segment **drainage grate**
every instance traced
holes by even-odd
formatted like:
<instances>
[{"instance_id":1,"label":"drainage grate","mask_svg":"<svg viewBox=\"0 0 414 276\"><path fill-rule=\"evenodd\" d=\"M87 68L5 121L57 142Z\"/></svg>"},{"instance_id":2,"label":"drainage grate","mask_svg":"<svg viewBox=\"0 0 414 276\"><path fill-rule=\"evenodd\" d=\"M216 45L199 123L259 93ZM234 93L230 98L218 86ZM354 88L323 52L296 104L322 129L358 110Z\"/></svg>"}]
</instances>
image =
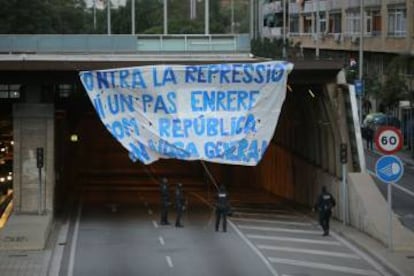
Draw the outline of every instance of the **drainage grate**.
<instances>
[{"instance_id":1,"label":"drainage grate","mask_svg":"<svg viewBox=\"0 0 414 276\"><path fill-rule=\"evenodd\" d=\"M414 259L414 256L405 256L409 259Z\"/></svg>"}]
</instances>

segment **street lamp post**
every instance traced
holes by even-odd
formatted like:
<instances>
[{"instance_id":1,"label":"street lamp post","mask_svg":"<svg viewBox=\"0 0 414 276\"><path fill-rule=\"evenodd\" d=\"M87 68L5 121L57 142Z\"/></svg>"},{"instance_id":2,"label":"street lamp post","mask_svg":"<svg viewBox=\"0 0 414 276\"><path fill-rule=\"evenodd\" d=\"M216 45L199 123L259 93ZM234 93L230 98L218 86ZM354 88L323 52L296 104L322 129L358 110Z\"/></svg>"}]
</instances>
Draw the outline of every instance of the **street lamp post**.
<instances>
[{"instance_id":1,"label":"street lamp post","mask_svg":"<svg viewBox=\"0 0 414 276\"><path fill-rule=\"evenodd\" d=\"M360 0L360 27L359 48L359 79L362 85L362 90L360 94L359 105L359 118L361 124L362 122L362 99L364 91L363 78L363 46L364 26L364 7L363 9L364 4L364 0Z\"/></svg>"},{"instance_id":2,"label":"street lamp post","mask_svg":"<svg viewBox=\"0 0 414 276\"><path fill-rule=\"evenodd\" d=\"M316 15L316 42L315 53L316 59L319 59L319 42L320 24L320 19L319 8L320 10L319 0L317 0Z\"/></svg>"},{"instance_id":3,"label":"street lamp post","mask_svg":"<svg viewBox=\"0 0 414 276\"><path fill-rule=\"evenodd\" d=\"M107 34L110 35L111 35L111 10L110 12L111 5L111 1L109 0L107 0Z\"/></svg>"},{"instance_id":4,"label":"street lamp post","mask_svg":"<svg viewBox=\"0 0 414 276\"><path fill-rule=\"evenodd\" d=\"M209 16L210 18L209 13L209 0L205 0L205 35L209 35Z\"/></svg>"},{"instance_id":5,"label":"street lamp post","mask_svg":"<svg viewBox=\"0 0 414 276\"><path fill-rule=\"evenodd\" d=\"M164 0L163 5L164 6L163 11L164 21L163 19L164 27L164 35L167 35L168 33L168 0Z\"/></svg>"},{"instance_id":6,"label":"street lamp post","mask_svg":"<svg viewBox=\"0 0 414 276\"><path fill-rule=\"evenodd\" d=\"M285 60L287 56L286 49L286 0L284 0L282 1L283 21L283 41L282 56Z\"/></svg>"},{"instance_id":7,"label":"street lamp post","mask_svg":"<svg viewBox=\"0 0 414 276\"><path fill-rule=\"evenodd\" d=\"M235 26L234 17L234 0L231 0L231 33L234 34L234 24Z\"/></svg>"},{"instance_id":8,"label":"street lamp post","mask_svg":"<svg viewBox=\"0 0 414 276\"><path fill-rule=\"evenodd\" d=\"M135 35L135 0L130 0L132 1L131 4L131 34L134 35Z\"/></svg>"}]
</instances>

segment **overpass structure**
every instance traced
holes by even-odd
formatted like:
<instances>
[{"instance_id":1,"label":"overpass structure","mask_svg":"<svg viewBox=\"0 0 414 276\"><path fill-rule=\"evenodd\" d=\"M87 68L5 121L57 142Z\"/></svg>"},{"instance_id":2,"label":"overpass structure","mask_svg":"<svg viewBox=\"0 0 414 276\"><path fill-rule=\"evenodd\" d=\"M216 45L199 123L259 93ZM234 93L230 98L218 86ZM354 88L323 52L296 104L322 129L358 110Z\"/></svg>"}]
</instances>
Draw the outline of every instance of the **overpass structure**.
<instances>
[{"instance_id":1,"label":"overpass structure","mask_svg":"<svg viewBox=\"0 0 414 276\"><path fill-rule=\"evenodd\" d=\"M171 160L164 160L147 167L130 163L126 153L110 136L100 123L79 81L78 72L84 70L112 68L153 64L187 64L235 62L255 62L265 60L250 54L250 43L248 35L136 35L91 36L75 35L0 35L0 67L2 136L5 143L13 142L12 160L13 164L13 213L0 235L0 248L41 248L45 245L55 214L59 213L71 200L81 196L93 200L97 197L110 197L115 193L127 193L132 190L157 188L155 179L160 176L167 176L174 181L179 180L194 186L206 185L204 169L200 163ZM290 60L295 66L288 80L289 90L273 140L260 164L255 168L207 164L217 182L231 183L235 187L257 187L305 206L312 206L321 186L325 186L339 201L335 216L385 242L387 238L385 220L386 204L366 173L354 89L346 83L341 64L334 61ZM396 246L408 246L407 240L413 241L395 218ZM347 144L348 160L344 166L339 160L341 143ZM44 148L44 167L37 169L36 148Z\"/></svg>"}]
</instances>

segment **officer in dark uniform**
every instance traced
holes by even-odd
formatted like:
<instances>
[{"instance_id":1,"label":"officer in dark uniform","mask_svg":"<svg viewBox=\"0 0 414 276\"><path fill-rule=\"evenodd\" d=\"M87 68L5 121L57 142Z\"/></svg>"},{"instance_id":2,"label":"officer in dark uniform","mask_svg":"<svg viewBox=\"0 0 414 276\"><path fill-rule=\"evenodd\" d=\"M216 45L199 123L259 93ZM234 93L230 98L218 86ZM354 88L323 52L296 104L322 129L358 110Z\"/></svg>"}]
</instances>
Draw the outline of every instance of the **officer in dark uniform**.
<instances>
[{"instance_id":1,"label":"officer in dark uniform","mask_svg":"<svg viewBox=\"0 0 414 276\"><path fill-rule=\"evenodd\" d=\"M319 211L319 222L323 230L324 231L323 236L325 236L329 235L329 223L332 212L332 208L335 207L336 203L335 198L328 192L327 191L325 185L324 187L323 185L321 194L318 197L317 201L315 205L315 209Z\"/></svg>"},{"instance_id":2,"label":"officer in dark uniform","mask_svg":"<svg viewBox=\"0 0 414 276\"><path fill-rule=\"evenodd\" d=\"M168 210L170 203L169 193L168 182L167 178L163 178L160 185L161 199L161 217L160 224L163 225L168 225L170 224L168 220Z\"/></svg>"},{"instance_id":3,"label":"officer in dark uniform","mask_svg":"<svg viewBox=\"0 0 414 276\"><path fill-rule=\"evenodd\" d=\"M176 201L176 219L175 226L178 227L183 227L182 223L181 225L181 220L182 214L185 208L185 201L182 187L182 183L178 183L176 189L176 193L175 197Z\"/></svg>"},{"instance_id":4,"label":"officer in dark uniform","mask_svg":"<svg viewBox=\"0 0 414 276\"><path fill-rule=\"evenodd\" d=\"M374 132L372 126L367 126L365 131L366 133L366 138L367 150L368 150L372 151L373 149Z\"/></svg>"},{"instance_id":5,"label":"officer in dark uniform","mask_svg":"<svg viewBox=\"0 0 414 276\"><path fill-rule=\"evenodd\" d=\"M215 231L217 232L219 229L220 220L222 219L223 221L223 232L227 232L227 216L230 211L230 207L229 200L228 201L229 196L224 185L221 185L218 192L217 196L216 205L216 216Z\"/></svg>"}]
</instances>

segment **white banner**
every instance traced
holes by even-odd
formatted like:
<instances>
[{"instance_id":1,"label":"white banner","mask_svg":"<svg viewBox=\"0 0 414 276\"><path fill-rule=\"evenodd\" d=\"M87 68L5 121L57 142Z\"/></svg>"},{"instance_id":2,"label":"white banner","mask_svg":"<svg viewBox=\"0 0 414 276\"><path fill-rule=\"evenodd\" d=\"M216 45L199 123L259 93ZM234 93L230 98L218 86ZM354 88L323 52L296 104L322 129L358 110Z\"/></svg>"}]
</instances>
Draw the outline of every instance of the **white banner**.
<instances>
[{"instance_id":1,"label":"white banner","mask_svg":"<svg viewBox=\"0 0 414 276\"><path fill-rule=\"evenodd\" d=\"M286 94L287 75L293 68L293 64L279 61L258 63L213 64L193 65L160 65L80 72L80 78L98 115L111 134L127 149L132 160L149 164L161 158L175 158L185 160L204 160L212 162L255 166L260 161L273 136Z\"/></svg>"}]
</instances>

